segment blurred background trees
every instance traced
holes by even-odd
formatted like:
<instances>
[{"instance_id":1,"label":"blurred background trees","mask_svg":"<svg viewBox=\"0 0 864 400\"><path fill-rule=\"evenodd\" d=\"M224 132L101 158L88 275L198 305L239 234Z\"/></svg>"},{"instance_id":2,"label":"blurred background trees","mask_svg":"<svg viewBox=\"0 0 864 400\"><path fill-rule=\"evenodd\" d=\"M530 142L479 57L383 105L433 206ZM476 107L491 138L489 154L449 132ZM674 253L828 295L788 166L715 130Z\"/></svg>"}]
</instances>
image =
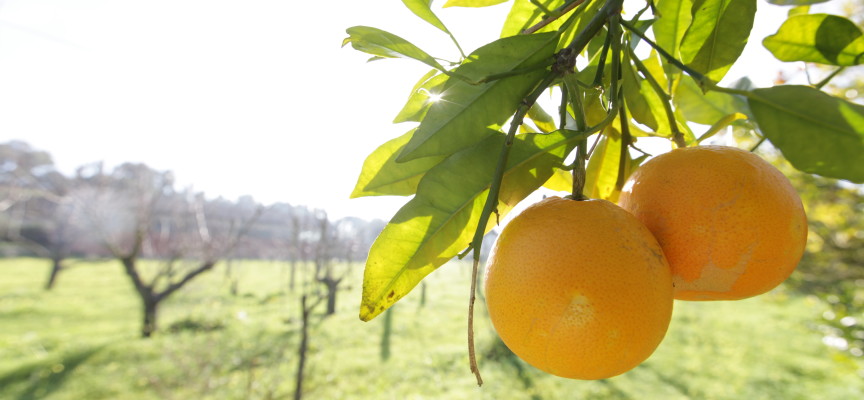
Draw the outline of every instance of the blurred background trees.
<instances>
[{"instance_id":1,"label":"blurred background trees","mask_svg":"<svg viewBox=\"0 0 864 400\"><path fill-rule=\"evenodd\" d=\"M69 177L56 170L50 155L19 141L0 144L0 256L32 256L50 258L53 266L44 286L48 291L57 283L71 259L115 259L119 261L142 303L143 315L141 335L148 338L156 329L158 304L200 275L213 269L217 262L238 258L288 261L292 267L286 286L294 290L299 266L308 263L314 266L314 277L328 293L328 312L335 312L336 294L345 272L336 271L335 262L363 261L372 242L383 227L383 221L367 221L353 217L332 221L323 210L281 203L265 207L247 195L235 201L220 198L209 198L191 188L177 188L171 171L157 171L144 164L123 163L108 172L100 162L81 166Z\"/></svg>"}]
</instances>

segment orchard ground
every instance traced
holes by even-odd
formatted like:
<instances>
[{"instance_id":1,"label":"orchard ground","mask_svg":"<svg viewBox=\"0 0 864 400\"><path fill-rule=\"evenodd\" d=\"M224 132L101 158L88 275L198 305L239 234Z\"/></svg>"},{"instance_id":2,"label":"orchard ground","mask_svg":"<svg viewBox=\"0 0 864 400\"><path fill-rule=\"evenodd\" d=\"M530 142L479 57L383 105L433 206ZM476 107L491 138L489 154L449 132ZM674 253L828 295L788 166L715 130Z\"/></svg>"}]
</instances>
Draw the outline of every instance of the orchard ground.
<instances>
[{"instance_id":1,"label":"orchard ground","mask_svg":"<svg viewBox=\"0 0 864 400\"><path fill-rule=\"evenodd\" d=\"M317 308L312 322L304 398L315 399L690 399L835 399L864 397L864 360L826 346L817 327L826 305L818 298L793 294L784 286L756 298L730 302L676 302L672 323L663 343L648 361L622 376L600 381L575 381L547 375L518 360L495 337L480 300L476 322L479 363L486 384L479 389L468 369L466 342L466 313L470 265L451 261L424 280L425 298L420 286L393 308L389 358L381 357L385 315L365 324L357 319L363 265L337 266L350 270L339 296L336 315L323 318L323 304ZM141 308L129 282L116 262L79 262L61 274L53 292L42 291L50 263L40 259L2 259L0 269L0 399L246 399L289 398L293 395L300 327L300 295L317 287L311 282L288 291L288 263L257 261L234 261L232 271L238 293L234 296L223 264L168 299L160 310L158 335L150 339L138 338ZM301 278L310 279L311 265L303 268Z\"/></svg>"}]
</instances>

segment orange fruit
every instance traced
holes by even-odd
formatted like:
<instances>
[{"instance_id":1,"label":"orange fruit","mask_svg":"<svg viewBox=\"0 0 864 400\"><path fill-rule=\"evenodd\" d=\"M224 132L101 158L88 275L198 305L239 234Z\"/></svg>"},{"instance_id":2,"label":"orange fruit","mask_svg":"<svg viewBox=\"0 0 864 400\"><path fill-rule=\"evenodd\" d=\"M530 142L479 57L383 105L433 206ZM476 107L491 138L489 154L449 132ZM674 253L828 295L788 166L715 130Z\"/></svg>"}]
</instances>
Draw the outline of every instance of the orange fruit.
<instances>
[{"instance_id":1,"label":"orange fruit","mask_svg":"<svg viewBox=\"0 0 864 400\"><path fill-rule=\"evenodd\" d=\"M746 298L764 293L779 285L792 273L803 254L807 236L807 221L801 200L789 181L780 171L756 155L734 147L722 146L699 146L676 149L653 158L637 169L625 185L618 203L643 222L659 241L670 264L675 285L675 298L683 300L730 300Z\"/></svg>"},{"instance_id":2,"label":"orange fruit","mask_svg":"<svg viewBox=\"0 0 864 400\"><path fill-rule=\"evenodd\" d=\"M501 339L514 353L528 363L546 372L563 377L581 379L603 379L624 373L647 359L665 336L672 313L672 285L669 267L657 242L646 228L625 210L605 200L576 201L557 197L550 197L528 207L504 227L489 256L485 279L485 298L490 318Z\"/></svg>"}]
</instances>

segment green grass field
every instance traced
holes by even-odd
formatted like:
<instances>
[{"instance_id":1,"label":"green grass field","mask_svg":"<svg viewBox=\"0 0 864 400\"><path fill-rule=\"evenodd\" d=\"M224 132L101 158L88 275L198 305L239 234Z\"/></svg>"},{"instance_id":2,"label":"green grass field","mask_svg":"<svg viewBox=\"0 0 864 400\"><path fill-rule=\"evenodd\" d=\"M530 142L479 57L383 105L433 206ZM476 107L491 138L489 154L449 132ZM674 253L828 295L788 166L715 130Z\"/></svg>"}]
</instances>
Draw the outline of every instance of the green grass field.
<instances>
[{"instance_id":1,"label":"green grass field","mask_svg":"<svg viewBox=\"0 0 864 400\"><path fill-rule=\"evenodd\" d=\"M734 302L676 302L673 322L663 344L646 363L623 375L603 381L576 381L549 376L515 359L496 339L481 304L477 312L477 342L485 385L478 389L468 368L466 344L466 308L470 272L467 264L447 264L427 279L424 306L418 289L394 306L390 357L382 361L381 346L384 317L363 324L357 317L362 266L353 266L335 316L320 318L325 307L319 306L313 323L304 399L864 399L864 362L825 346L814 324L823 307L815 298L787 295L782 288L754 299ZM152 339L139 339L140 304L120 266L113 262L83 262L62 273L53 292L41 290L50 263L33 259L0 259L0 399L279 399L293 396L299 337L299 298L302 288L289 292L287 265L260 261L234 262L239 291L232 297L222 266L185 287L160 308L160 332Z\"/></svg>"}]
</instances>

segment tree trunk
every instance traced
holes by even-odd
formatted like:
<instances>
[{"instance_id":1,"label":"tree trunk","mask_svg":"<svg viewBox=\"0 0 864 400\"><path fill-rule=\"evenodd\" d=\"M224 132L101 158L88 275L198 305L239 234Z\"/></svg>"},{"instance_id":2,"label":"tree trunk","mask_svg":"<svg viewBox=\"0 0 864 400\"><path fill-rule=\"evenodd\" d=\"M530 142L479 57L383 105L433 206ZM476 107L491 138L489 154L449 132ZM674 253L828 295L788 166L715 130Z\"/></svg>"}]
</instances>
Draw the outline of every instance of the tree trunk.
<instances>
[{"instance_id":1,"label":"tree trunk","mask_svg":"<svg viewBox=\"0 0 864 400\"><path fill-rule=\"evenodd\" d=\"M291 259L290 271L289 290L293 292L295 290L296 276L297 263L296 259Z\"/></svg>"},{"instance_id":2,"label":"tree trunk","mask_svg":"<svg viewBox=\"0 0 864 400\"><path fill-rule=\"evenodd\" d=\"M142 330L142 338L150 338L157 328L157 310L159 302L155 299L151 298L145 298L143 299L144 308Z\"/></svg>"},{"instance_id":3,"label":"tree trunk","mask_svg":"<svg viewBox=\"0 0 864 400\"><path fill-rule=\"evenodd\" d=\"M338 289L338 286L342 279L337 280L335 279L329 278L323 281L327 287L327 304L326 315L329 316L335 314L336 310L336 297Z\"/></svg>"},{"instance_id":4,"label":"tree trunk","mask_svg":"<svg viewBox=\"0 0 864 400\"><path fill-rule=\"evenodd\" d=\"M418 308L423 308L426 304L427 297L426 294L426 282L424 281L425 282L421 282L421 295L420 302Z\"/></svg>"},{"instance_id":5,"label":"tree trunk","mask_svg":"<svg viewBox=\"0 0 864 400\"><path fill-rule=\"evenodd\" d=\"M393 320L393 307L392 307L385 311L384 318L384 326L382 334L380 356L382 361L387 361L389 358L391 353L390 349L392 328Z\"/></svg>"},{"instance_id":6,"label":"tree trunk","mask_svg":"<svg viewBox=\"0 0 864 400\"><path fill-rule=\"evenodd\" d=\"M51 290L55 284L57 276L62 268L62 259L58 258L52 258L52 267L47 281L45 286L45 290Z\"/></svg>"},{"instance_id":7,"label":"tree trunk","mask_svg":"<svg viewBox=\"0 0 864 400\"><path fill-rule=\"evenodd\" d=\"M303 383L304 372L306 361L308 346L308 335L309 317L314 306L307 306L307 296L304 294L301 298L301 314L302 312L301 338L298 353L298 366L296 372L296 383L294 395L294 400L298 400L302 399Z\"/></svg>"}]
</instances>

